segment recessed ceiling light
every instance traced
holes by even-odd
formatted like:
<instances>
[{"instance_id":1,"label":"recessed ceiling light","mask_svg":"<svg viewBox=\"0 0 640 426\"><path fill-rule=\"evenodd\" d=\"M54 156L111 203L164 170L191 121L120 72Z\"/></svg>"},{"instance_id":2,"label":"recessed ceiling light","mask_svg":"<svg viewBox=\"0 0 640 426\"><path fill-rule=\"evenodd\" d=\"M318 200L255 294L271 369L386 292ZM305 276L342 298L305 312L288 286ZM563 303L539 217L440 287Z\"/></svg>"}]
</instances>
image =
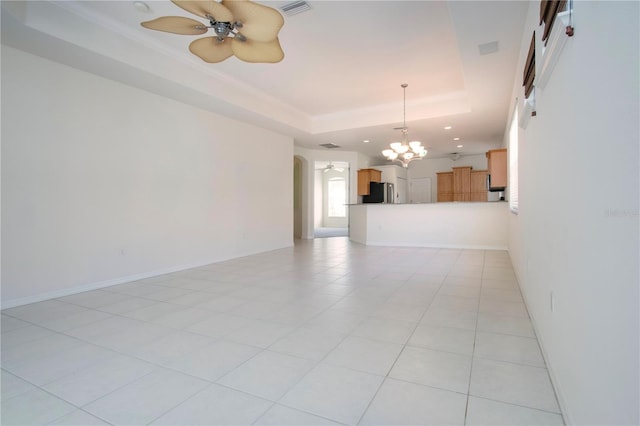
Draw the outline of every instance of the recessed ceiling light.
<instances>
[{"instance_id":1,"label":"recessed ceiling light","mask_svg":"<svg viewBox=\"0 0 640 426\"><path fill-rule=\"evenodd\" d=\"M463 145L457 145L457 148L463 148Z\"/></svg>"},{"instance_id":2,"label":"recessed ceiling light","mask_svg":"<svg viewBox=\"0 0 640 426\"><path fill-rule=\"evenodd\" d=\"M451 130L452 128L452 126L448 125L450 126L445 126L444 129L447 130Z\"/></svg>"},{"instance_id":3,"label":"recessed ceiling light","mask_svg":"<svg viewBox=\"0 0 640 426\"><path fill-rule=\"evenodd\" d=\"M458 137L453 138L454 141L458 141L461 139Z\"/></svg>"},{"instance_id":4,"label":"recessed ceiling light","mask_svg":"<svg viewBox=\"0 0 640 426\"><path fill-rule=\"evenodd\" d=\"M145 3L141 1L135 1L134 0L133 5L137 10L141 12L145 12L145 13L150 11L150 7Z\"/></svg>"},{"instance_id":5,"label":"recessed ceiling light","mask_svg":"<svg viewBox=\"0 0 640 426\"><path fill-rule=\"evenodd\" d=\"M371 141L369 140L363 140L363 143L368 143Z\"/></svg>"}]
</instances>

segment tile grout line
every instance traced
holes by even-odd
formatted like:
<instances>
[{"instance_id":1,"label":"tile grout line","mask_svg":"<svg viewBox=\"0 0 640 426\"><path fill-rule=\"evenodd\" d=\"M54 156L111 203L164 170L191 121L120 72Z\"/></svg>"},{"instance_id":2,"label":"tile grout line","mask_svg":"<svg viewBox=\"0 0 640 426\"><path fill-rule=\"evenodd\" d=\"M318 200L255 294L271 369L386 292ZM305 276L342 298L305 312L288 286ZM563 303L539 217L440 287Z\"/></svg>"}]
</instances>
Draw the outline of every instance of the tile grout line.
<instances>
[{"instance_id":1,"label":"tile grout line","mask_svg":"<svg viewBox=\"0 0 640 426\"><path fill-rule=\"evenodd\" d=\"M467 395L465 407L464 420L464 424L467 425L467 420L469 407L470 395L471 384L473 373L473 366L475 358L476 344L478 328L478 323L480 311L480 306L482 295L482 277L484 276L484 272L486 259L486 251L483 251L483 260L481 276L481 283L480 296L478 299L476 315L476 320L474 332L473 349L471 358L471 362L469 374L469 382L467 390Z\"/></svg>"},{"instance_id":2,"label":"tile grout line","mask_svg":"<svg viewBox=\"0 0 640 426\"><path fill-rule=\"evenodd\" d=\"M426 314L427 311L433 302L434 296L429 302L426 308L422 314L414 327L412 332L409 336L396 357L394 361L387 371L387 372L377 389L373 396L360 416L356 424L360 424L371 406L371 405L376 398L380 390L388 379L394 379L388 376L393 369L401 355L403 354L409 342L415 331ZM442 286L448 274L447 273L438 287L437 293Z\"/></svg>"},{"instance_id":3,"label":"tile grout line","mask_svg":"<svg viewBox=\"0 0 640 426\"><path fill-rule=\"evenodd\" d=\"M158 369L161 369L176 371L187 376L199 379L209 383L209 385L205 387L205 389L213 384L235 390L244 394L254 396L253 394L217 383L217 381L234 371L257 356L267 351L279 353L270 349L276 342L285 338L309 325L313 318L316 318L324 313L328 311L338 303L348 296L345 294L338 298L333 303L329 304L317 313L308 319L307 319L302 322L292 326L292 330L279 338L266 347L258 347L259 350L254 355L220 377L214 381L195 376L167 366L163 363L152 361L124 352L105 346L100 345L90 341L76 337L72 335L68 335L63 331L52 330L54 335L66 336L78 341L94 346L104 348L114 353L119 354L134 359L139 359L154 366L154 370L120 387L119 389L156 371L162 371ZM433 303L438 294L441 290L446 280L450 275L455 265L455 263L450 266L449 267L448 271L444 276L434 294L431 298L417 321L410 321L415 323L409 336L403 344L401 349L393 362L382 379L374 395L369 401L369 403L358 420L361 421L375 399L386 380L390 379L389 374L392 370L400 357L404 352L407 346L412 347L409 344L410 339L415 333L421 322L424 318L429 308ZM152 343L162 339L171 334L181 332L197 335L201 334L186 330L186 327L176 328L155 323L151 321L144 320L140 320L122 315L105 312L114 317L120 317L135 321L143 324L147 324L166 328L168 333L153 339L147 343ZM477 305L473 347L471 358L472 362L470 373L469 384L467 390L467 402L465 408L465 423L468 409L473 362L476 358L475 352L479 318L478 317L480 304L482 300L481 296L477 300ZM309 371L316 367L327 358L328 355L346 339L351 336L354 330L353 327L349 333L341 333L345 336L337 343L319 360L311 360L317 363ZM166 300L146 299L143 297L123 294L130 298L140 297L146 300L150 300L158 304L163 303L179 306L182 309L196 308L194 306L176 304L171 302L172 299ZM106 313L98 308L81 305L76 305L76 303L57 300L70 305L75 305L84 308L86 313L92 311ZM388 295L384 297L386 298L384 303L388 303L389 297L401 288L407 285L411 278L406 278L402 285L401 285ZM244 281L236 283L239 289L244 287L256 285L251 281L242 280ZM288 390L282 395L285 395L299 383L308 373L308 372L301 377L301 378L288 388ZM482 251L483 258L482 271L483 275L486 265L487 267L486 251ZM365 314L362 315L363 318L378 318L373 316L372 315L372 310L368 309ZM222 337L218 338L204 335L212 340L211 344L217 341L227 341ZM29 322L16 317L15 318L29 324L46 329L48 328L39 324ZM183 403L203 391L199 391L189 397L172 408L172 409L183 404ZM371 288L370 285L363 285L354 287L351 292L358 288L362 289ZM456 258L456 262L459 262L464 251L458 251ZM70 329L69 330L91 325L98 321L92 321L92 322ZM314 286L315 290L310 292L309 294L314 294L321 288L319 284L318 286ZM265 412L265 413L278 403L277 401L269 401L273 403ZM41 386L33 385L37 388L47 393L51 394L51 393L40 387ZM308 358L300 357L292 354L288 354L284 353L290 356L308 360ZM83 371L101 362L98 362L78 371ZM199 290L190 289L186 294L198 292ZM336 278L328 281L329 285L340 278ZM72 403L71 405L84 412L86 411ZM247 299L247 303L257 300L256 298ZM346 367L341 367L354 371L361 372L361 371ZM534 365L514 363L518 365L524 365L534 367ZM370 283L371 277L362 280ZM255 394L255 396L267 401L269 400ZM352 274L349 273L341 275L342 278ZM481 277L481 290L483 287L484 281ZM330 263L323 267L326 268L331 268ZM164 288L181 288L179 287L167 286ZM541 411L548 411L533 408L531 407L525 407ZM305 412L307 411L292 407L296 410ZM377 276L381 276L384 272L378 272ZM418 272L414 271L411 276L415 276ZM188 353L192 353L198 350L197 348ZM317 272L314 274L319 275L324 272ZM420 384L418 385L435 388L434 387ZM64 399L54 395L55 397L64 401ZM210 311L215 314L220 312L215 311ZM6 370L11 374L16 374L8 370ZM366 320L362 320L358 323L360 324ZM512 363L508 361L502 361L500 362ZM362 337L366 339L372 339L368 337ZM104 395L97 399L105 397L107 395ZM356 272L354 276L355 277L359 274ZM117 390L115 390L107 394L108 395ZM503 400L498 402L506 403ZM449 266L449 261L445 263ZM15 376L22 379L19 375ZM13 318L12 316L7 314L9 317ZM494 333L498 335L503 333ZM517 336L520 337L527 338L524 336ZM485 399L492 400L489 398L483 398ZM32 342L32 340L24 343ZM448 351L440 351L444 353ZM516 406L519 404L511 404ZM227 312L222 312L232 315ZM389 342L383 340L384 342L389 343ZM261 416L265 414L262 412ZM282 399L281 396L278 400ZM283 323L287 325L291 324ZM435 389L441 389L436 387ZM90 402L84 405L90 404ZM409 383L413 382L407 381Z\"/></svg>"}]
</instances>

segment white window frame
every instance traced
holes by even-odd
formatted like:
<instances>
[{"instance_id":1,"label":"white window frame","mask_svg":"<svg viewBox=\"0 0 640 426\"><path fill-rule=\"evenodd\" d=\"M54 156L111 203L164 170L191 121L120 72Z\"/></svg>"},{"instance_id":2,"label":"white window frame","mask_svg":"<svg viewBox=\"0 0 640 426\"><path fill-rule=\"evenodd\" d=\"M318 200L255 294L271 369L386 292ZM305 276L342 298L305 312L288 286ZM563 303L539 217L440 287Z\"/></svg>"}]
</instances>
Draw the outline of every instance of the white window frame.
<instances>
[{"instance_id":1,"label":"white window frame","mask_svg":"<svg viewBox=\"0 0 640 426\"><path fill-rule=\"evenodd\" d=\"M509 193L509 204L511 212L517 215L519 210L518 189L518 156L519 134L518 107L517 108L518 103L516 100L516 106L514 110L509 131L508 152L509 179L508 183Z\"/></svg>"}]
</instances>

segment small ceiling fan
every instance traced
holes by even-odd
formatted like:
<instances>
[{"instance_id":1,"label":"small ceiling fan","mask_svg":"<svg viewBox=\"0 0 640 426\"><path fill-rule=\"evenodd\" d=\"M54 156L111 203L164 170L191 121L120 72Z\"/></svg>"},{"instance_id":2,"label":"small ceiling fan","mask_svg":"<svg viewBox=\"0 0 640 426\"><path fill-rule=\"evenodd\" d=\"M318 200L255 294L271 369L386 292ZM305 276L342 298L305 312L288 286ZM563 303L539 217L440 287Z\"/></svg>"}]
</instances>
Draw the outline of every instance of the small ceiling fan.
<instances>
[{"instance_id":1,"label":"small ceiling fan","mask_svg":"<svg viewBox=\"0 0 640 426\"><path fill-rule=\"evenodd\" d=\"M246 0L199 1L181 0L170 0L184 10L207 20L207 25L194 19L178 16L166 16L140 23L144 28L183 35L201 35L212 29L216 36L200 38L190 43L189 50L207 63L218 63L234 55L242 61L254 63L278 63L285 57L277 35L284 24L283 16L275 9Z\"/></svg>"},{"instance_id":2,"label":"small ceiling fan","mask_svg":"<svg viewBox=\"0 0 640 426\"><path fill-rule=\"evenodd\" d=\"M326 173L330 171L330 170L334 170L338 172L343 172L344 170L344 168L335 167L332 163L333 162L329 162L329 164L323 169L324 173Z\"/></svg>"}]
</instances>

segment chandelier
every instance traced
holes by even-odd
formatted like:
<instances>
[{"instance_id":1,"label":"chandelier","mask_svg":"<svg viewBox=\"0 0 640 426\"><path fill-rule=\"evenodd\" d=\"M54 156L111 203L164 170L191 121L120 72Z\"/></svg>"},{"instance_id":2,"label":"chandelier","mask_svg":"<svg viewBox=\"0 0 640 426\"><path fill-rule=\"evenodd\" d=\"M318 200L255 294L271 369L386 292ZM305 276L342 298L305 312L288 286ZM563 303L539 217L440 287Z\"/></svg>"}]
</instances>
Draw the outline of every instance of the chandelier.
<instances>
[{"instance_id":1,"label":"chandelier","mask_svg":"<svg viewBox=\"0 0 640 426\"><path fill-rule=\"evenodd\" d=\"M403 88L403 126L394 130L401 130L402 136L402 142L390 142L390 149L383 150L382 153L389 161L396 161L401 163L405 169L412 160L420 160L427 155L427 151L420 141L412 141L408 142L408 128L406 125L406 88L409 85L405 83L400 86Z\"/></svg>"}]
</instances>

